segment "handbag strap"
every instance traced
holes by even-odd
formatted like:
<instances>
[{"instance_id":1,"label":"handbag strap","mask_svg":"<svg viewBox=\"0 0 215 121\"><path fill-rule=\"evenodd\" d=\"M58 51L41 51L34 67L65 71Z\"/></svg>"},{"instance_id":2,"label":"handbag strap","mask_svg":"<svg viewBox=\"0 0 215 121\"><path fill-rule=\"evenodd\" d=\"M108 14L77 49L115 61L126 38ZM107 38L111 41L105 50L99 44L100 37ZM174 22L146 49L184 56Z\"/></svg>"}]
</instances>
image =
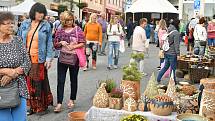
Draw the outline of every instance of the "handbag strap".
<instances>
[{"instance_id":1,"label":"handbag strap","mask_svg":"<svg viewBox=\"0 0 215 121\"><path fill-rule=\"evenodd\" d=\"M77 43L79 39L78 34L78 27L76 27L76 37Z\"/></svg>"},{"instance_id":2,"label":"handbag strap","mask_svg":"<svg viewBox=\"0 0 215 121\"><path fill-rule=\"evenodd\" d=\"M39 26L41 22L42 21L40 21L33 33L31 38L29 47L28 52L30 55L30 51L32 44L33 39L36 32L39 27Z\"/></svg>"}]
</instances>

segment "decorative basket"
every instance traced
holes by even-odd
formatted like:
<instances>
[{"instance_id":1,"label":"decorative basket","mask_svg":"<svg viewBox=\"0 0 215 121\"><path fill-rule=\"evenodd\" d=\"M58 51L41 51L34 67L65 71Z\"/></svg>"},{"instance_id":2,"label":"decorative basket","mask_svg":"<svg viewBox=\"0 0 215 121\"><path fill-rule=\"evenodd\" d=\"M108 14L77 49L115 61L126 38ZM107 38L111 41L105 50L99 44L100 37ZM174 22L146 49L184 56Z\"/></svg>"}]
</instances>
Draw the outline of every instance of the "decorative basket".
<instances>
[{"instance_id":1,"label":"decorative basket","mask_svg":"<svg viewBox=\"0 0 215 121\"><path fill-rule=\"evenodd\" d=\"M114 109L121 110L123 105L123 101L122 98L114 98L110 97L109 100L109 108Z\"/></svg>"},{"instance_id":2,"label":"decorative basket","mask_svg":"<svg viewBox=\"0 0 215 121\"><path fill-rule=\"evenodd\" d=\"M182 60L177 60L177 69L178 69L186 71L189 69L189 65L188 61Z\"/></svg>"},{"instance_id":3,"label":"decorative basket","mask_svg":"<svg viewBox=\"0 0 215 121\"><path fill-rule=\"evenodd\" d=\"M142 95L141 98L141 100L139 100L138 109L138 110L143 111L150 111L150 101L146 96Z\"/></svg>"},{"instance_id":4,"label":"decorative basket","mask_svg":"<svg viewBox=\"0 0 215 121\"><path fill-rule=\"evenodd\" d=\"M205 117L208 118L209 121L215 121L215 89L204 89L203 91L200 107L200 111L199 113L200 115Z\"/></svg>"},{"instance_id":5,"label":"decorative basket","mask_svg":"<svg viewBox=\"0 0 215 121\"><path fill-rule=\"evenodd\" d=\"M177 113L180 114L187 113L198 114L199 110L198 106L198 102L197 99L191 98L193 97L189 97L185 96L187 97L180 97L179 104L177 104L176 108L177 106Z\"/></svg>"},{"instance_id":6,"label":"decorative basket","mask_svg":"<svg viewBox=\"0 0 215 121\"><path fill-rule=\"evenodd\" d=\"M122 80L121 84L120 86L123 91L123 99L125 100L130 96L137 101L139 98L140 100L140 81L134 81Z\"/></svg>"},{"instance_id":7,"label":"decorative basket","mask_svg":"<svg viewBox=\"0 0 215 121\"><path fill-rule=\"evenodd\" d=\"M103 82L97 91L93 99L93 106L100 108L107 108L109 103L109 98L108 93L107 93L105 88L106 84L104 83Z\"/></svg>"},{"instance_id":8,"label":"decorative basket","mask_svg":"<svg viewBox=\"0 0 215 121\"><path fill-rule=\"evenodd\" d=\"M174 107L172 99L168 96L166 95L159 95L157 96L156 96L154 100L151 101L150 108L153 114L161 116L166 116L171 114Z\"/></svg>"},{"instance_id":9,"label":"decorative basket","mask_svg":"<svg viewBox=\"0 0 215 121\"><path fill-rule=\"evenodd\" d=\"M123 106L124 110L131 112L133 112L137 110L137 104L135 100L131 97L129 97L129 98L125 100L124 104L124 108Z\"/></svg>"},{"instance_id":10,"label":"decorative basket","mask_svg":"<svg viewBox=\"0 0 215 121\"><path fill-rule=\"evenodd\" d=\"M205 90L206 89L215 89L215 78L205 78L200 80L200 85L203 84Z\"/></svg>"},{"instance_id":11,"label":"decorative basket","mask_svg":"<svg viewBox=\"0 0 215 121\"><path fill-rule=\"evenodd\" d=\"M209 121L207 119L197 114L193 114L185 113L187 114L182 114L177 116L176 119L177 117L177 121Z\"/></svg>"},{"instance_id":12,"label":"decorative basket","mask_svg":"<svg viewBox=\"0 0 215 121\"><path fill-rule=\"evenodd\" d=\"M71 121L85 121L85 116L86 112L72 112L68 114L68 120Z\"/></svg>"},{"instance_id":13,"label":"decorative basket","mask_svg":"<svg viewBox=\"0 0 215 121\"><path fill-rule=\"evenodd\" d=\"M190 80L194 82L195 83L199 83L202 78L207 78L209 76L210 72L210 70L202 68L190 68Z\"/></svg>"}]
</instances>

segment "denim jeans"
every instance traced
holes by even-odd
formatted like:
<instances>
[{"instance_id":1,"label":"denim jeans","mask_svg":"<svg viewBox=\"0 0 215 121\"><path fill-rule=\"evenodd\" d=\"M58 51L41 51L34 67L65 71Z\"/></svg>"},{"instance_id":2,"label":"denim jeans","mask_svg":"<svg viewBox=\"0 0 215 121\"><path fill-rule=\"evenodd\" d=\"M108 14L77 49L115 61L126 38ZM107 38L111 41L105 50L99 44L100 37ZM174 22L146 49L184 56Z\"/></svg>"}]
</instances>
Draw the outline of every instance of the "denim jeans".
<instances>
[{"instance_id":1,"label":"denim jeans","mask_svg":"<svg viewBox=\"0 0 215 121\"><path fill-rule=\"evenodd\" d=\"M101 53L105 53L105 49L107 44L107 37L106 33L103 33L102 36L102 46L100 48L99 52Z\"/></svg>"},{"instance_id":2,"label":"denim jeans","mask_svg":"<svg viewBox=\"0 0 215 121\"><path fill-rule=\"evenodd\" d=\"M26 99L21 97L20 96L21 102L22 103L18 106L14 108L2 109L0 109L0 121L27 121L27 114L26 116L27 110L27 106Z\"/></svg>"},{"instance_id":3,"label":"denim jeans","mask_svg":"<svg viewBox=\"0 0 215 121\"><path fill-rule=\"evenodd\" d=\"M118 65L119 53L119 44L121 43L117 42L109 42L109 46L108 61L108 65L111 66L113 65L113 59L114 61L114 65Z\"/></svg>"},{"instance_id":4,"label":"denim jeans","mask_svg":"<svg viewBox=\"0 0 215 121\"><path fill-rule=\"evenodd\" d=\"M199 50L198 56L199 55L203 56L205 52L205 46L201 46L200 43L200 41L195 41L194 50L196 48L200 49Z\"/></svg>"},{"instance_id":5,"label":"denim jeans","mask_svg":"<svg viewBox=\"0 0 215 121\"><path fill-rule=\"evenodd\" d=\"M208 38L208 46L215 46L215 38Z\"/></svg>"},{"instance_id":6,"label":"denim jeans","mask_svg":"<svg viewBox=\"0 0 215 121\"><path fill-rule=\"evenodd\" d=\"M171 68L171 73L173 71L174 76L174 80L176 83L176 78L175 74L177 63L177 55L170 55L166 54L164 55L165 59L165 64L163 68L161 69L157 77L157 81L160 82L162 77L164 74L169 68L170 66Z\"/></svg>"}]
</instances>

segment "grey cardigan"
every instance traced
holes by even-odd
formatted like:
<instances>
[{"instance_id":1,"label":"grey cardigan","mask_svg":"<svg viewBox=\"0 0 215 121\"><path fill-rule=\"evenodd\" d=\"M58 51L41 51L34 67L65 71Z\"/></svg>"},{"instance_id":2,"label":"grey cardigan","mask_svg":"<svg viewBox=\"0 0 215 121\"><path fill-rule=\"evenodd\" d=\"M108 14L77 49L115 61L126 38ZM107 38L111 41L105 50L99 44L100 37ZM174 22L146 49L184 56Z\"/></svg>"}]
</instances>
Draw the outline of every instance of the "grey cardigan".
<instances>
[{"instance_id":1,"label":"grey cardigan","mask_svg":"<svg viewBox=\"0 0 215 121\"><path fill-rule=\"evenodd\" d=\"M164 53L170 55L175 55L179 56L180 54L180 33L177 31L175 31L169 35L170 50L169 48L169 50ZM170 24L169 28L168 26L168 33L169 33L174 30L176 30L176 29L173 25Z\"/></svg>"}]
</instances>

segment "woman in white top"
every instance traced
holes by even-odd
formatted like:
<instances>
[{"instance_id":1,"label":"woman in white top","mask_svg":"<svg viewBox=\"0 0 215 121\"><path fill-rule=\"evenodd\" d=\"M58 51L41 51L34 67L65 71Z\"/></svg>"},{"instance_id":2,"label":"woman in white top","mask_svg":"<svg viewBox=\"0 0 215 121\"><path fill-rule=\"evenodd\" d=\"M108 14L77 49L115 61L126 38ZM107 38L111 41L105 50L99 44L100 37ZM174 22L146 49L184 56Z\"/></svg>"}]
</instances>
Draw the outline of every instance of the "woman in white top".
<instances>
[{"instance_id":1,"label":"woman in white top","mask_svg":"<svg viewBox=\"0 0 215 121\"><path fill-rule=\"evenodd\" d=\"M194 50L194 54L201 55L203 56L204 54L206 44L207 36L206 28L203 26L205 26L205 22L206 22L204 17L203 17L199 20L199 24L196 25L194 31L194 37L195 41Z\"/></svg>"},{"instance_id":2,"label":"woman in white top","mask_svg":"<svg viewBox=\"0 0 215 121\"><path fill-rule=\"evenodd\" d=\"M117 69L118 67L119 51L119 46L121 37L123 33L122 27L118 22L118 18L116 15L110 22L109 26L108 24L107 32L109 44L108 62L108 67L107 67L110 71L112 68ZM113 62L114 59L114 64Z\"/></svg>"}]
</instances>

